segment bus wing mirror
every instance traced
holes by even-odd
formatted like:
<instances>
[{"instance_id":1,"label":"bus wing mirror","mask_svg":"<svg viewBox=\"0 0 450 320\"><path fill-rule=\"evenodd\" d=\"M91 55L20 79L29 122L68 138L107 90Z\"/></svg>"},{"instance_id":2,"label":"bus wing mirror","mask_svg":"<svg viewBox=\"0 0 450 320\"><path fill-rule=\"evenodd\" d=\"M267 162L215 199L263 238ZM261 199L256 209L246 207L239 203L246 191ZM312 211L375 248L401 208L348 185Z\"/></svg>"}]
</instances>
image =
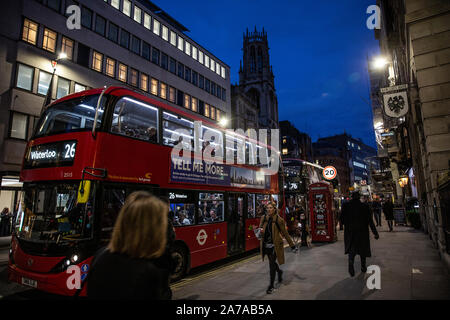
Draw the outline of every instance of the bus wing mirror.
<instances>
[{"instance_id":1,"label":"bus wing mirror","mask_svg":"<svg viewBox=\"0 0 450 320\"><path fill-rule=\"evenodd\" d=\"M77 200L78 203L81 204L86 203L88 200L90 192L91 181L89 180L84 180L82 181L81 181L78 189Z\"/></svg>"}]
</instances>

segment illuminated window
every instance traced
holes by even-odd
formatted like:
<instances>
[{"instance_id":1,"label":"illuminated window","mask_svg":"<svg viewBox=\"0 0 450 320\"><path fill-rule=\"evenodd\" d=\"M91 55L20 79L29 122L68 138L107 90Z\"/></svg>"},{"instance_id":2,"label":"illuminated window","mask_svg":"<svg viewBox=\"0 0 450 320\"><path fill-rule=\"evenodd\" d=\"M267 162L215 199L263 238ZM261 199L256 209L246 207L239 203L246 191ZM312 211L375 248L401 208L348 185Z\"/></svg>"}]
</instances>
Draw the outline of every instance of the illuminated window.
<instances>
[{"instance_id":1,"label":"illuminated window","mask_svg":"<svg viewBox=\"0 0 450 320\"><path fill-rule=\"evenodd\" d=\"M81 85L77 83L75 83L74 91L75 93L79 92L84 91L86 90L86 86Z\"/></svg>"},{"instance_id":2,"label":"illuminated window","mask_svg":"<svg viewBox=\"0 0 450 320\"><path fill-rule=\"evenodd\" d=\"M182 37L178 37L178 49L182 51L184 50L184 39Z\"/></svg>"},{"instance_id":3,"label":"illuminated window","mask_svg":"<svg viewBox=\"0 0 450 320\"><path fill-rule=\"evenodd\" d=\"M197 107L197 99L193 97L191 99L191 103L192 111L197 112L198 108Z\"/></svg>"},{"instance_id":4,"label":"illuminated window","mask_svg":"<svg viewBox=\"0 0 450 320\"><path fill-rule=\"evenodd\" d=\"M202 64L204 64L204 55L202 51L199 51L199 55L198 59L199 57L198 61Z\"/></svg>"},{"instance_id":5,"label":"illuminated window","mask_svg":"<svg viewBox=\"0 0 450 320\"><path fill-rule=\"evenodd\" d=\"M212 105L210 108L210 117L211 119L215 119L215 110L216 110Z\"/></svg>"},{"instance_id":6,"label":"illuminated window","mask_svg":"<svg viewBox=\"0 0 450 320\"><path fill-rule=\"evenodd\" d=\"M210 110L209 105L205 103L204 106L204 116L209 117L210 117Z\"/></svg>"},{"instance_id":7,"label":"illuminated window","mask_svg":"<svg viewBox=\"0 0 450 320\"><path fill-rule=\"evenodd\" d=\"M146 13L144 11L144 27L150 30L151 28L151 20L150 16Z\"/></svg>"},{"instance_id":8,"label":"illuminated window","mask_svg":"<svg viewBox=\"0 0 450 320\"><path fill-rule=\"evenodd\" d=\"M216 120L219 121L221 120L221 110L217 109L216 110Z\"/></svg>"},{"instance_id":9,"label":"illuminated window","mask_svg":"<svg viewBox=\"0 0 450 320\"><path fill-rule=\"evenodd\" d=\"M176 33L172 31L170 31L170 43L174 46L178 45L177 44Z\"/></svg>"},{"instance_id":10,"label":"illuminated window","mask_svg":"<svg viewBox=\"0 0 450 320\"><path fill-rule=\"evenodd\" d=\"M153 20L153 33L154 33L159 36L160 34L160 22L158 20L154 19Z\"/></svg>"},{"instance_id":11,"label":"illuminated window","mask_svg":"<svg viewBox=\"0 0 450 320\"><path fill-rule=\"evenodd\" d=\"M190 109L191 105L190 107L190 96L187 94L185 94L184 97L184 107L188 109Z\"/></svg>"},{"instance_id":12,"label":"illuminated window","mask_svg":"<svg viewBox=\"0 0 450 320\"><path fill-rule=\"evenodd\" d=\"M132 15L131 14L131 2L128 0L123 0L123 7L122 12L128 16Z\"/></svg>"},{"instance_id":13,"label":"illuminated window","mask_svg":"<svg viewBox=\"0 0 450 320\"><path fill-rule=\"evenodd\" d=\"M112 6L117 9L119 10L120 6L120 0L111 0L111 6Z\"/></svg>"},{"instance_id":14,"label":"illuminated window","mask_svg":"<svg viewBox=\"0 0 450 320\"><path fill-rule=\"evenodd\" d=\"M210 67L211 71L215 72L215 62L212 58L211 61Z\"/></svg>"},{"instance_id":15,"label":"illuminated window","mask_svg":"<svg viewBox=\"0 0 450 320\"><path fill-rule=\"evenodd\" d=\"M226 77L225 69L222 65L221 67L221 77L225 79Z\"/></svg>"},{"instance_id":16,"label":"illuminated window","mask_svg":"<svg viewBox=\"0 0 450 320\"><path fill-rule=\"evenodd\" d=\"M166 84L161 82L160 85L160 97L164 99L168 98L167 97L167 86Z\"/></svg>"},{"instance_id":17,"label":"illuminated window","mask_svg":"<svg viewBox=\"0 0 450 320\"><path fill-rule=\"evenodd\" d=\"M39 25L27 19L25 19L24 22L22 34L22 40L23 40L34 45L36 45L38 26Z\"/></svg>"},{"instance_id":18,"label":"illuminated window","mask_svg":"<svg viewBox=\"0 0 450 320\"><path fill-rule=\"evenodd\" d=\"M167 27L163 25L162 28L162 38L167 41L168 41L168 32L169 32Z\"/></svg>"},{"instance_id":19,"label":"illuminated window","mask_svg":"<svg viewBox=\"0 0 450 320\"><path fill-rule=\"evenodd\" d=\"M135 6L134 9L134 19L136 22L141 23L142 19L142 11L139 7Z\"/></svg>"},{"instance_id":20,"label":"illuminated window","mask_svg":"<svg viewBox=\"0 0 450 320\"><path fill-rule=\"evenodd\" d=\"M148 76L144 74L141 73L141 77L140 86L141 90L146 91L148 90Z\"/></svg>"},{"instance_id":21,"label":"illuminated window","mask_svg":"<svg viewBox=\"0 0 450 320\"><path fill-rule=\"evenodd\" d=\"M210 66L210 60L209 56L205 55L205 63L204 63L207 68L211 67Z\"/></svg>"},{"instance_id":22,"label":"illuminated window","mask_svg":"<svg viewBox=\"0 0 450 320\"><path fill-rule=\"evenodd\" d=\"M54 53L56 49L56 43L57 33L49 29L45 28L44 31L43 45L42 46L43 49Z\"/></svg>"},{"instance_id":23,"label":"illuminated window","mask_svg":"<svg viewBox=\"0 0 450 320\"><path fill-rule=\"evenodd\" d=\"M48 91L52 75L49 73L40 70L39 73L38 92L39 94L46 95Z\"/></svg>"},{"instance_id":24,"label":"illuminated window","mask_svg":"<svg viewBox=\"0 0 450 320\"><path fill-rule=\"evenodd\" d=\"M154 95L158 95L158 80L157 80L153 78L151 80L151 93Z\"/></svg>"},{"instance_id":25,"label":"illuminated window","mask_svg":"<svg viewBox=\"0 0 450 320\"><path fill-rule=\"evenodd\" d=\"M123 82L126 82L127 80L127 66L123 64L119 63L119 70L118 79Z\"/></svg>"},{"instance_id":26,"label":"illuminated window","mask_svg":"<svg viewBox=\"0 0 450 320\"><path fill-rule=\"evenodd\" d=\"M106 58L106 74L111 77L115 77L115 60L110 58Z\"/></svg>"},{"instance_id":27,"label":"illuminated window","mask_svg":"<svg viewBox=\"0 0 450 320\"><path fill-rule=\"evenodd\" d=\"M283 148L282 150L282 154L285 155L289 154L288 153L288 149L287 148Z\"/></svg>"},{"instance_id":28,"label":"illuminated window","mask_svg":"<svg viewBox=\"0 0 450 320\"><path fill-rule=\"evenodd\" d=\"M185 52L187 55L191 55L191 47L190 43L186 41L185 44Z\"/></svg>"},{"instance_id":29,"label":"illuminated window","mask_svg":"<svg viewBox=\"0 0 450 320\"><path fill-rule=\"evenodd\" d=\"M130 84L133 86L137 87L138 85L138 71L134 69L131 68L130 71Z\"/></svg>"},{"instance_id":30,"label":"illuminated window","mask_svg":"<svg viewBox=\"0 0 450 320\"><path fill-rule=\"evenodd\" d=\"M175 103L175 88L171 87L169 87L169 101Z\"/></svg>"},{"instance_id":31,"label":"illuminated window","mask_svg":"<svg viewBox=\"0 0 450 320\"><path fill-rule=\"evenodd\" d=\"M198 51L196 47L192 47L192 58L196 60L198 59Z\"/></svg>"},{"instance_id":32,"label":"illuminated window","mask_svg":"<svg viewBox=\"0 0 450 320\"><path fill-rule=\"evenodd\" d=\"M73 51L74 43L73 41L65 37L62 37L62 41L61 52L65 53L67 55L67 59L72 60L73 55Z\"/></svg>"},{"instance_id":33,"label":"illuminated window","mask_svg":"<svg viewBox=\"0 0 450 320\"><path fill-rule=\"evenodd\" d=\"M69 94L70 92L70 81L66 79L59 77L58 76L57 90L57 94L56 98L58 99L63 97Z\"/></svg>"},{"instance_id":34,"label":"illuminated window","mask_svg":"<svg viewBox=\"0 0 450 320\"><path fill-rule=\"evenodd\" d=\"M32 86L34 74L34 69L30 67L20 64L18 64L17 79L16 87L24 89L27 90L32 90Z\"/></svg>"},{"instance_id":35,"label":"illuminated window","mask_svg":"<svg viewBox=\"0 0 450 320\"><path fill-rule=\"evenodd\" d=\"M21 139L25 140L27 138L28 116L25 114L14 112L12 114L12 120L11 129L9 135L12 138Z\"/></svg>"},{"instance_id":36,"label":"illuminated window","mask_svg":"<svg viewBox=\"0 0 450 320\"><path fill-rule=\"evenodd\" d=\"M92 69L96 70L97 71L102 72L102 64L103 56L102 54L95 51L93 53Z\"/></svg>"}]
</instances>

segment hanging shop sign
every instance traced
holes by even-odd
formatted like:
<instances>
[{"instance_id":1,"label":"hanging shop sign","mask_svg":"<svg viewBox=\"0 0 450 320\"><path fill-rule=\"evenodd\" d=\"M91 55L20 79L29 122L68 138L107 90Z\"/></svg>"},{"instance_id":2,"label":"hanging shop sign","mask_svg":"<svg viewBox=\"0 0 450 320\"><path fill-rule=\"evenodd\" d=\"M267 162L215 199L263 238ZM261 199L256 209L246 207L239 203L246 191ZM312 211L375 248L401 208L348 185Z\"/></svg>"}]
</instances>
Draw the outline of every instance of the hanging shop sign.
<instances>
[{"instance_id":1,"label":"hanging shop sign","mask_svg":"<svg viewBox=\"0 0 450 320\"><path fill-rule=\"evenodd\" d=\"M388 116L393 118L397 118L402 117L406 115L409 109L408 99L407 92L407 85L400 85L398 86L389 87L385 88L381 88L380 91L383 95L384 109L384 113Z\"/></svg>"}]
</instances>

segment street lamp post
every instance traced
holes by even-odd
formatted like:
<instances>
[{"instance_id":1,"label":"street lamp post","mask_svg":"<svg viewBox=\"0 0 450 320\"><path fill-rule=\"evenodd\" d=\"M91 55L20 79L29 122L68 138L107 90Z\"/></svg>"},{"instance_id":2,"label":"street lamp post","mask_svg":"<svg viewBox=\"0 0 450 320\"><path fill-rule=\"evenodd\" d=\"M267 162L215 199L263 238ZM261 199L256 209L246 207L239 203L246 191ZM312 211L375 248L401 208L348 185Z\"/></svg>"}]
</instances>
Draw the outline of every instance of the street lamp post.
<instances>
[{"instance_id":1,"label":"street lamp post","mask_svg":"<svg viewBox=\"0 0 450 320\"><path fill-rule=\"evenodd\" d=\"M67 55L63 52L58 55L57 59L51 61L51 66L52 64L53 71L49 85L43 104L41 108L41 115L46 105L48 105L51 101L51 94L53 85L54 77L56 71L56 67L59 61L67 58Z\"/></svg>"}]
</instances>

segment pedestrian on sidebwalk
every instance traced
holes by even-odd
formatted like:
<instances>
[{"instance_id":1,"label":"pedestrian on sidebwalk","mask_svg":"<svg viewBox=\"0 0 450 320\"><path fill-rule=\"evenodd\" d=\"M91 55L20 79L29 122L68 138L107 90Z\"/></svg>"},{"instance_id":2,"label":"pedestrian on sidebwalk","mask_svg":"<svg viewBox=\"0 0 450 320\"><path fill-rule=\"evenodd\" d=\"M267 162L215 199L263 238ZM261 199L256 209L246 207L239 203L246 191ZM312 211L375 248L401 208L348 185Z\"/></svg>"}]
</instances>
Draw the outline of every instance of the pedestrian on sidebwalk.
<instances>
[{"instance_id":1,"label":"pedestrian on sidebwalk","mask_svg":"<svg viewBox=\"0 0 450 320\"><path fill-rule=\"evenodd\" d=\"M341 217L344 228L344 236L345 254L348 254L348 271L352 277L355 275L354 264L355 255L359 255L361 260L361 272L367 272L366 261L366 257L371 257L371 253L369 233L369 226L376 239L380 239L373 221L371 210L367 203L362 203L360 200L360 196L359 192L354 192L352 195L352 200L343 205Z\"/></svg>"},{"instance_id":2,"label":"pedestrian on sidebwalk","mask_svg":"<svg viewBox=\"0 0 450 320\"><path fill-rule=\"evenodd\" d=\"M169 209L167 204L147 192L139 191L129 195L118 215L110 241L107 247L96 254L91 264L91 269L87 278L87 297L93 299L126 300L161 300L168 299L168 273L155 263L155 259L161 257L166 250L167 234L167 221Z\"/></svg>"},{"instance_id":3,"label":"pedestrian on sidebwalk","mask_svg":"<svg viewBox=\"0 0 450 320\"><path fill-rule=\"evenodd\" d=\"M383 205L383 210L385 217L386 221L387 220L389 228L389 231L392 232L393 230L393 222L394 218L393 209L393 205L390 199L387 199Z\"/></svg>"},{"instance_id":4,"label":"pedestrian on sidebwalk","mask_svg":"<svg viewBox=\"0 0 450 320\"><path fill-rule=\"evenodd\" d=\"M262 256L262 261L267 254L269 262L270 274L270 283L266 293L271 294L274 290L275 274L278 273L278 282L281 283L283 271L278 266L284 264L285 260L284 255L284 245L282 236L287 240L291 248L294 252L298 250L294 244L286 229L285 221L279 216L275 203L269 203L266 207L267 213L261 217L259 227L261 230L260 251Z\"/></svg>"}]
</instances>

